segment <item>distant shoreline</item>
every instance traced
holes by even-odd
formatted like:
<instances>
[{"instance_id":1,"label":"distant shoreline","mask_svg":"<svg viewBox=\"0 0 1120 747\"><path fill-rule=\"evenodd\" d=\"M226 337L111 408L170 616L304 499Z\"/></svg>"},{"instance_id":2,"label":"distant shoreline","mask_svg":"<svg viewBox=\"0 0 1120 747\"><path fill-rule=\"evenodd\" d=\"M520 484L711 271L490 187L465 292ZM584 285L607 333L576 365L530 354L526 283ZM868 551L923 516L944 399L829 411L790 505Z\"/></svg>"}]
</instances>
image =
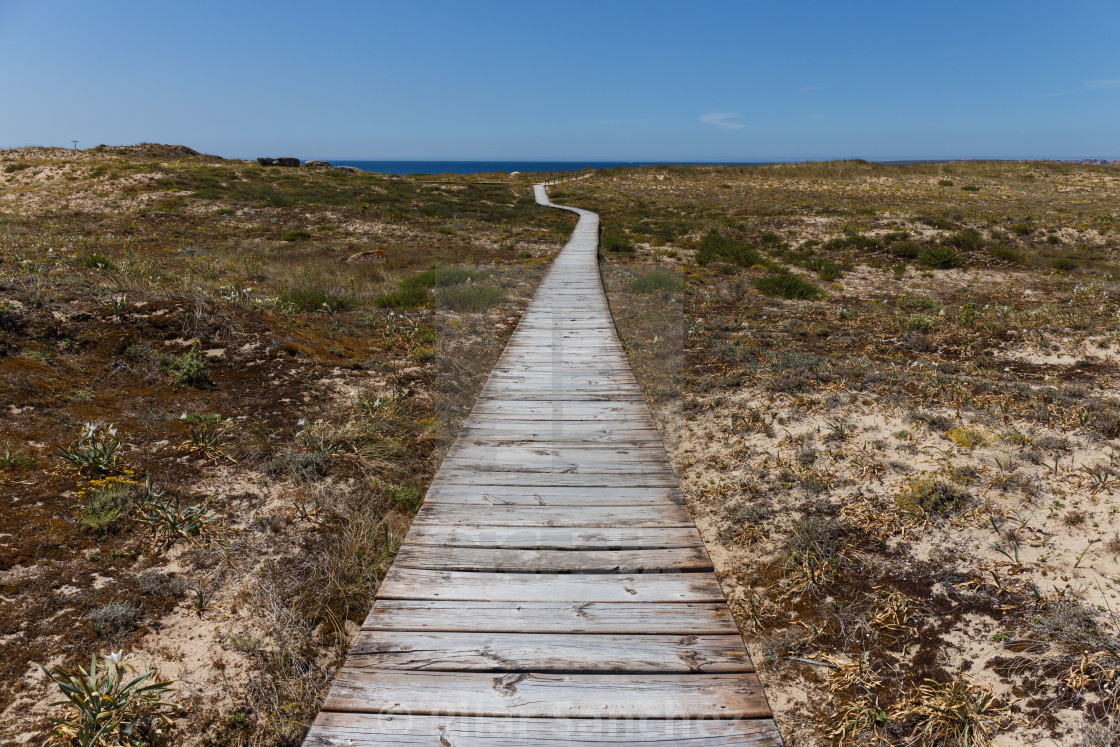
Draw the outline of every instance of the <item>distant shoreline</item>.
<instances>
[{"instance_id":1,"label":"distant shoreline","mask_svg":"<svg viewBox=\"0 0 1120 747\"><path fill-rule=\"evenodd\" d=\"M466 174L532 172L562 172L579 171L586 168L603 169L620 167L627 168L664 165L681 166L739 166L810 162L821 159L756 161L570 161L456 160L340 160L324 159L336 166L348 166L375 173L403 175L410 174ZM1081 159L977 159L959 158L955 159L902 159L869 161L886 165L932 164L984 161L1046 161L1092 165L1120 165L1120 160L1091 158Z\"/></svg>"}]
</instances>

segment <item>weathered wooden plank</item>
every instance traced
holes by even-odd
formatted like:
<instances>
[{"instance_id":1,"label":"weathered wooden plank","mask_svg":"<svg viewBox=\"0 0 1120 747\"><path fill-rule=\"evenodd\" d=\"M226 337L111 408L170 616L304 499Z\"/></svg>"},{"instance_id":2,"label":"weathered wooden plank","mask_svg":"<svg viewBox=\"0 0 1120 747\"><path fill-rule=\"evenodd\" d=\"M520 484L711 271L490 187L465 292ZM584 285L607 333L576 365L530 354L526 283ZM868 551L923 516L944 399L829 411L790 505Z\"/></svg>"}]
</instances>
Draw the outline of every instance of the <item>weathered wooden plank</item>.
<instances>
[{"instance_id":1,"label":"weathered wooden plank","mask_svg":"<svg viewBox=\"0 0 1120 747\"><path fill-rule=\"evenodd\" d=\"M577 744L586 747L782 747L781 737L772 719L639 719L497 718L354 713L322 713L304 743L308 747L436 747L440 745L456 747L563 747Z\"/></svg>"},{"instance_id":2,"label":"weathered wooden plank","mask_svg":"<svg viewBox=\"0 0 1120 747\"><path fill-rule=\"evenodd\" d=\"M701 542L696 527L645 528L628 526L624 527L598 527L594 528L525 526L521 527L484 526L467 524L455 526L418 523L413 525L407 536L406 543L456 547L523 549L649 549L698 546Z\"/></svg>"},{"instance_id":3,"label":"weathered wooden plank","mask_svg":"<svg viewBox=\"0 0 1120 747\"><path fill-rule=\"evenodd\" d=\"M583 437L591 443L617 438L623 441L636 438L660 440L660 435L651 422L620 421L608 422L592 422L544 419L506 420L494 420L472 417L463 424L458 436L465 440L488 438L510 438L519 436L527 439L565 442Z\"/></svg>"},{"instance_id":4,"label":"weathered wooden plank","mask_svg":"<svg viewBox=\"0 0 1120 747\"><path fill-rule=\"evenodd\" d=\"M480 474L495 472L586 474L643 474L667 469L668 463L664 453L653 452L644 456L636 453L618 455L612 459L610 453L596 454L592 452L585 452L573 455L547 454L531 455L527 452L507 447L482 449L469 453L460 452L448 455L444 461L444 467L451 473L470 470Z\"/></svg>"},{"instance_id":5,"label":"weathered wooden plank","mask_svg":"<svg viewBox=\"0 0 1120 747\"><path fill-rule=\"evenodd\" d=\"M638 431L591 434L565 434L561 428L559 433L521 433L494 431L480 432L476 429L466 433L461 430L455 444L455 448L472 446L489 449L502 448L548 448L552 447L560 449L572 447L584 449L647 448L661 449L664 454L661 440L647 431Z\"/></svg>"},{"instance_id":6,"label":"weathered wooden plank","mask_svg":"<svg viewBox=\"0 0 1120 747\"><path fill-rule=\"evenodd\" d=\"M694 523L686 508L677 505L620 507L606 506L582 506L576 509L564 506L537 506L511 505L478 506L438 503L424 503L414 521L414 525L432 524L451 525L481 525L523 527L693 527Z\"/></svg>"},{"instance_id":7,"label":"weathered wooden plank","mask_svg":"<svg viewBox=\"0 0 1120 747\"><path fill-rule=\"evenodd\" d=\"M672 472L658 434L618 340L594 260L599 218L592 213L572 208L581 218L566 249L557 257L488 380L475 407L432 484L349 659L309 737L308 744L571 744L780 745L763 695ZM535 188L540 202L549 204L544 188Z\"/></svg>"},{"instance_id":8,"label":"weathered wooden plank","mask_svg":"<svg viewBox=\"0 0 1120 747\"><path fill-rule=\"evenodd\" d=\"M654 674L630 675L509 673L498 677L490 673L409 671L401 670L360 671L343 669L336 678L323 706L324 710L356 712L539 717L563 718L568 717L716 718L723 717L754 718L770 715L758 676L750 673L722 674Z\"/></svg>"},{"instance_id":9,"label":"weathered wooden plank","mask_svg":"<svg viewBox=\"0 0 1120 747\"><path fill-rule=\"evenodd\" d=\"M703 547L667 548L628 550L542 549L513 549L441 547L408 543L399 552L394 564L401 567L440 570L526 572L564 572L569 571L611 573L624 573L667 570L684 571L712 570L712 563Z\"/></svg>"},{"instance_id":10,"label":"weathered wooden plank","mask_svg":"<svg viewBox=\"0 0 1120 747\"><path fill-rule=\"evenodd\" d=\"M532 389L519 390L504 387L494 390L484 390L483 393L489 398L500 396L503 401L510 402L539 402L545 399L552 402L577 402L626 403L636 404L644 402L640 394L634 394L589 390L568 392L563 389L552 390Z\"/></svg>"},{"instance_id":11,"label":"weathered wooden plank","mask_svg":"<svg viewBox=\"0 0 1120 747\"><path fill-rule=\"evenodd\" d=\"M622 506L683 504L683 496L675 487L663 488L586 488L578 489L551 487L495 486L477 487L449 484L432 486L427 493L425 502L457 503L487 505L585 506Z\"/></svg>"},{"instance_id":12,"label":"weathered wooden plank","mask_svg":"<svg viewBox=\"0 0 1120 747\"><path fill-rule=\"evenodd\" d=\"M380 670L389 669L451 671L650 673L754 672L739 635L596 635L521 633L461 633L364 630L357 637L345 666L350 670Z\"/></svg>"},{"instance_id":13,"label":"weathered wooden plank","mask_svg":"<svg viewBox=\"0 0 1120 747\"><path fill-rule=\"evenodd\" d=\"M533 574L438 571L404 568L393 565L378 592L379 599L433 599L475 601L527 601L604 602L708 602L723 601L722 592L712 573L591 574Z\"/></svg>"},{"instance_id":14,"label":"weathered wooden plank","mask_svg":"<svg viewBox=\"0 0 1120 747\"><path fill-rule=\"evenodd\" d=\"M722 600L717 603L665 603L523 602L424 600L395 600L382 598L377 601L363 624L363 629L391 631L416 631L577 634L599 635L612 634L684 635L739 635L728 606Z\"/></svg>"},{"instance_id":15,"label":"weathered wooden plank","mask_svg":"<svg viewBox=\"0 0 1120 747\"><path fill-rule=\"evenodd\" d=\"M663 446L658 441L648 441L639 447L617 444L602 444L592 447L584 447L580 445L558 445L546 442L519 445L510 443L477 445L457 441L449 451L446 459L512 461L528 464L543 459L577 463L596 462L616 463L627 462L638 462L658 465L667 469L669 465Z\"/></svg>"}]
</instances>

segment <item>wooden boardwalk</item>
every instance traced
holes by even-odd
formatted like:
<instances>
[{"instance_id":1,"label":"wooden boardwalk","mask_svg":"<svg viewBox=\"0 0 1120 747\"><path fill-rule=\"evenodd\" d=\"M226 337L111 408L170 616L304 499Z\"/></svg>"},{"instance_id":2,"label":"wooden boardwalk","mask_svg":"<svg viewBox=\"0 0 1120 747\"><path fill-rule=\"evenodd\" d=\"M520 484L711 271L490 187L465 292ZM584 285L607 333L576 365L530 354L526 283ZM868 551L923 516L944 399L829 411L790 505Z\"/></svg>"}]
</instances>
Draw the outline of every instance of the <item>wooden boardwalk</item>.
<instances>
[{"instance_id":1,"label":"wooden boardwalk","mask_svg":"<svg viewBox=\"0 0 1120 747\"><path fill-rule=\"evenodd\" d=\"M414 745L490 747L512 745L781 745L781 739L698 532L687 509L654 425L616 335L597 267L598 216L566 207L581 216L572 238L553 263L438 473L305 745ZM536 186L537 202L551 206L543 185Z\"/></svg>"}]
</instances>

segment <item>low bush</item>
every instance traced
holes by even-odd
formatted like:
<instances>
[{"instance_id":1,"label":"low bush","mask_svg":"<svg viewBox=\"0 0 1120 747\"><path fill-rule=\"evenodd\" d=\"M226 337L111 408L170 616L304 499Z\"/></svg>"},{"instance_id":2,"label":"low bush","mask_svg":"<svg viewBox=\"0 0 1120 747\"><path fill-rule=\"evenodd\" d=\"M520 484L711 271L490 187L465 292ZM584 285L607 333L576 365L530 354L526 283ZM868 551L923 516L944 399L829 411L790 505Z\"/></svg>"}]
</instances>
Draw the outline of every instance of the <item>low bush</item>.
<instances>
[{"instance_id":1,"label":"low bush","mask_svg":"<svg viewBox=\"0 0 1120 747\"><path fill-rule=\"evenodd\" d=\"M97 269L112 270L117 269L115 265L109 258L102 254L94 252L83 255L80 259L81 264L85 267L91 269Z\"/></svg>"},{"instance_id":2,"label":"low bush","mask_svg":"<svg viewBox=\"0 0 1120 747\"><path fill-rule=\"evenodd\" d=\"M601 247L603 251L631 253L635 251L635 247L628 237L621 233L615 230L611 230L604 233L601 240Z\"/></svg>"},{"instance_id":3,"label":"low bush","mask_svg":"<svg viewBox=\"0 0 1120 747\"><path fill-rule=\"evenodd\" d=\"M998 259L1015 264L1021 264L1023 260L1022 256L1018 251L1011 247L1001 244L996 244L988 247L989 254Z\"/></svg>"},{"instance_id":4,"label":"low bush","mask_svg":"<svg viewBox=\"0 0 1120 747\"><path fill-rule=\"evenodd\" d=\"M433 290L437 288L450 288L474 280L479 280L488 277L487 273L456 267L437 267L403 279L399 282L396 290L375 299L375 305L381 308L413 308L430 304ZM447 303L453 303L455 298L468 298L470 294L449 294L443 297ZM478 296L481 301L486 295L486 291Z\"/></svg>"},{"instance_id":5,"label":"low bush","mask_svg":"<svg viewBox=\"0 0 1120 747\"><path fill-rule=\"evenodd\" d=\"M915 259L923 252L923 246L915 241L905 240L899 240L891 243L888 247L888 252L897 257L908 259Z\"/></svg>"},{"instance_id":6,"label":"low bush","mask_svg":"<svg viewBox=\"0 0 1120 747\"><path fill-rule=\"evenodd\" d=\"M659 270L655 270L639 277L630 282L628 286L632 292L645 294L662 292L667 293L675 293L683 290L685 286L683 279L677 274Z\"/></svg>"},{"instance_id":7,"label":"low bush","mask_svg":"<svg viewBox=\"0 0 1120 747\"><path fill-rule=\"evenodd\" d=\"M90 624L94 631L102 635L111 636L124 634L134 629L137 619L137 609L132 605L115 601L101 605L90 612L89 617Z\"/></svg>"},{"instance_id":8,"label":"low bush","mask_svg":"<svg viewBox=\"0 0 1120 747\"><path fill-rule=\"evenodd\" d=\"M482 312L503 301L503 295L499 289L490 286L480 285L458 286L441 288L436 295L437 304L442 308L463 312Z\"/></svg>"},{"instance_id":9,"label":"low bush","mask_svg":"<svg viewBox=\"0 0 1120 747\"><path fill-rule=\"evenodd\" d=\"M842 266L838 263L830 259L824 258L811 258L804 261L803 266L807 269L814 271L821 280L828 281L835 280L842 276L843 272Z\"/></svg>"},{"instance_id":10,"label":"low bush","mask_svg":"<svg viewBox=\"0 0 1120 747\"><path fill-rule=\"evenodd\" d=\"M209 380L205 358L199 345L196 341L187 352L168 366L168 370L176 386L197 385L205 383Z\"/></svg>"},{"instance_id":11,"label":"low bush","mask_svg":"<svg viewBox=\"0 0 1120 747\"><path fill-rule=\"evenodd\" d=\"M964 258L957 250L950 247L936 246L925 249L918 257L919 264L926 269L947 269L964 267Z\"/></svg>"},{"instance_id":12,"label":"low bush","mask_svg":"<svg viewBox=\"0 0 1120 747\"><path fill-rule=\"evenodd\" d=\"M969 498L968 493L955 484L925 473L920 473L909 478L895 496L896 503L904 512L927 516L946 515L958 509Z\"/></svg>"},{"instance_id":13,"label":"low bush","mask_svg":"<svg viewBox=\"0 0 1120 747\"><path fill-rule=\"evenodd\" d=\"M714 231L710 231L701 241L699 252L696 256L697 263L703 266L714 260L721 260L747 267L764 263L764 259L759 251L743 242L725 237Z\"/></svg>"},{"instance_id":14,"label":"low bush","mask_svg":"<svg viewBox=\"0 0 1120 747\"><path fill-rule=\"evenodd\" d=\"M1059 257L1051 260L1050 265L1053 269L1064 272L1077 269L1080 265L1075 261L1067 257Z\"/></svg>"},{"instance_id":15,"label":"low bush","mask_svg":"<svg viewBox=\"0 0 1120 747\"><path fill-rule=\"evenodd\" d=\"M822 248L829 251L838 251L847 250L861 252L870 252L882 250L882 243L876 238L857 233L848 233L846 235L834 238L824 243Z\"/></svg>"},{"instance_id":16,"label":"low bush","mask_svg":"<svg viewBox=\"0 0 1120 747\"><path fill-rule=\"evenodd\" d=\"M754 286L764 294L789 300L798 299L812 300L825 296L824 291L812 283L796 275L786 272L778 272L754 280Z\"/></svg>"},{"instance_id":17,"label":"low bush","mask_svg":"<svg viewBox=\"0 0 1120 747\"><path fill-rule=\"evenodd\" d=\"M954 233L944 239L944 244L965 251L975 251L981 249L984 243L983 237L976 229L965 229Z\"/></svg>"},{"instance_id":18,"label":"low bush","mask_svg":"<svg viewBox=\"0 0 1120 747\"><path fill-rule=\"evenodd\" d=\"M931 213L920 213L913 218L914 221L931 227L940 230L952 230L958 227L956 223L942 215Z\"/></svg>"},{"instance_id":19,"label":"low bush","mask_svg":"<svg viewBox=\"0 0 1120 747\"><path fill-rule=\"evenodd\" d=\"M298 312L306 312L325 311L329 313L347 308L352 305L353 299L350 295L330 287L317 285L308 285L290 286L282 289L278 294L277 300Z\"/></svg>"},{"instance_id":20,"label":"low bush","mask_svg":"<svg viewBox=\"0 0 1120 747\"><path fill-rule=\"evenodd\" d=\"M286 231L281 237L283 241L295 242L304 241L311 239L312 235L310 231L304 228L297 228Z\"/></svg>"}]
</instances>

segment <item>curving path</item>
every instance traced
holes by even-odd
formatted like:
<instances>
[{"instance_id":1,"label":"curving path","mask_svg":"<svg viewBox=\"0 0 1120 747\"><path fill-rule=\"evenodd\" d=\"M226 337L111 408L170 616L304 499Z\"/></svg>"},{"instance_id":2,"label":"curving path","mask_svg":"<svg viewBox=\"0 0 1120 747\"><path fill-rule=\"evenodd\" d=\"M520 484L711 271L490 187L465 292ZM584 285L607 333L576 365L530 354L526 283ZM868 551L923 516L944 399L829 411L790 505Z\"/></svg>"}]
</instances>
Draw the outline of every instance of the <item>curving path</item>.
<instances>
[{"instance_id":1,"label":"curving path","mask_svg":"<svg viewBox=\"0 0 1120 747\"><path fill-rule=\"evenodd\" d=\"M578 213L578 226L541 284L439 472L304 745L414 745L490 747L570 744L735 746L781 745L781 738L652 421L616 335L597 267L598 215L552 204L543 185L535 186L537 203Z\"/></svg>"}]
</instances>

